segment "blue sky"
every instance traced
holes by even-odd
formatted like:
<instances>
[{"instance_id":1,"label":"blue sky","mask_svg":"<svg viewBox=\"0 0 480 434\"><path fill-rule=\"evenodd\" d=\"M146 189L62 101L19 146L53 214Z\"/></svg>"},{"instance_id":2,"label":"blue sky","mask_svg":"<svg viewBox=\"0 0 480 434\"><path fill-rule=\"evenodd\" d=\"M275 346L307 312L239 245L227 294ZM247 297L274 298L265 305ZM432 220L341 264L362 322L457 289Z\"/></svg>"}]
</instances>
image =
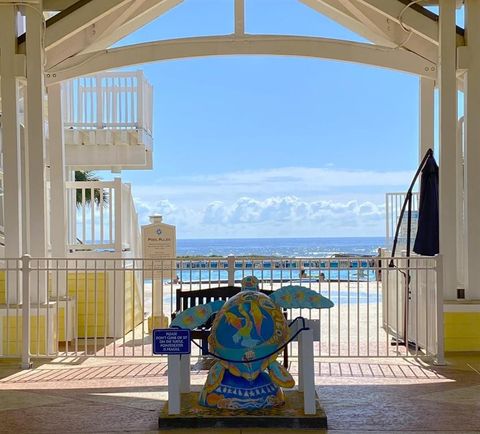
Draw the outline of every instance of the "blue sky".
<instances>
[{"instance_id":1,"label":"blue sky","mask_svg":"<svg viewBox=\"0 0 480 434\"><path fill-rule=\"evenodd\" d=\"M150 171L123 171L122 180L131 183L142 222L152 213L162 213L166 222L176 224L179 238L239 237L354 236L384 235L384 196L386 192L405 191L416 168L418 143L418 77L359 65L311 59L258 56L232 56L162 62L139 66L154 86L154 169ZM233 29L233 0L185 0L182 4L120 42L116 46L170 38L231 33ZM246 9L246 32L251 33L312 35L359 41L359 37L295 0L249 0ZM114 176L103 172L102 178Z\"/></svg>"}]
</instances>

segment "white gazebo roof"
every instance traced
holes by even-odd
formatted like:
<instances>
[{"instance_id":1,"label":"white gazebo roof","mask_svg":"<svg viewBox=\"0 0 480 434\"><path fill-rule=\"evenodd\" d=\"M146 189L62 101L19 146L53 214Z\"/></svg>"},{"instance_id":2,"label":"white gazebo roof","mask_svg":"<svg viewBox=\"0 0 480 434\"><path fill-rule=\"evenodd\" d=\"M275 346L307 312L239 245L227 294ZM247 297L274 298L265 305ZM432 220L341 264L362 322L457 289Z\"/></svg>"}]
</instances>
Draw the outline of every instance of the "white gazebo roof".
<instances>
[{"instance_id":1,"label":"white gazebo roof","mask_svg":"<svg viewBox=\"0 0 480 434\"><path fill-rule=\"evenodd\" d=\"M311 56L359 62L402 70L432 77L436 74L439 40L439 16L419 4L427 2L412 2L408 0L299 0L306 5L371 41L374 45L317 38L283 37L271 38L243 34L243 1L236 1L235 33L221 38L192 38L143 44L130 48L107 49L114 43L178 5L182 0L165 0L160 2L153 0L84 0L75 2L71 0L46 0L45 9L61 11L46 20L45 48L47 56L46 69L49 82L129 64L183 57L234 54L270 54ZM464 45L464 30L457 27L457 45ZM24 43L20 36L19 43Z\"/></svg>"}]
</instances>

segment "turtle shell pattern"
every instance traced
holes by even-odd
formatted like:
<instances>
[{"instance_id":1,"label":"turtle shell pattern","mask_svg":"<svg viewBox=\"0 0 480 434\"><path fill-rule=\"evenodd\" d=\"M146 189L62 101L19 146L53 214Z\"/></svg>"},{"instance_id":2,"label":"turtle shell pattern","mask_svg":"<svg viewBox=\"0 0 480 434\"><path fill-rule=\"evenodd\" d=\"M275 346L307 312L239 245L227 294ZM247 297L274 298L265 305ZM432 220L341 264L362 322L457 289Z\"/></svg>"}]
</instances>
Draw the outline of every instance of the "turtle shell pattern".
<instances>
[{"instance_id":1,"label":"turtle shell pattern","mask_svg":"<svg viewBox=\"0 0 480 434\"><path fill-rule=\"evenodd\" d=\"M289 334L288 325L280 307L268 296L258 291L252 290L242 290L241 292L228 300L217 314L209 338L209 351L221 357L219 363L233 375L251 381L257 378L278 356L277 349L287 341ZM261 358L273 352L275 353L264 359ZM248 360L260 359L256 361L248 362ZM234 361L244 361L242 364Z\"/></svg>"}]
</instances>

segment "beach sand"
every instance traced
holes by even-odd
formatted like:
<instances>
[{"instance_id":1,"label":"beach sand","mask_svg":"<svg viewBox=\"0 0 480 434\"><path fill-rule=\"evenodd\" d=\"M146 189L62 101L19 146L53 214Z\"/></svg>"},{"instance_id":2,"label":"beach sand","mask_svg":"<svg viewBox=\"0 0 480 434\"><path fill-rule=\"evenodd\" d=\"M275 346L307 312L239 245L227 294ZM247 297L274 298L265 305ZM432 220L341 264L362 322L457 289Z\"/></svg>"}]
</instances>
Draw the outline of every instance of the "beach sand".
<instances>
[{"instance_id":1,"label":"beach sand","mask_svg":"<svg viewBox=\"0 0 480 434\"><path fill-rule=\"evenodd\" d=\"M376 281L364 282L355 281L345 282L309 282L308 287L331 299L335 304L333 308L320 310L300 309L288 309L288 320L290 321L300 316L312 321L309 325L314 331L314 357L387 357L412 355L412 350L392 343L392 335L385 332L382 311L382 292L381 283ZM152 356L152 338L148 331L146 320L124 337L96 348L97 355ZM207 285L193 283L187 285L171 284L164 286L163 309L164 315L169 319L175 308L175 290L181 287L182 291L202 289L207 289ZM151 311L151 285L145 283L144 310L147 318ZM297 342L289 343L289 356L294 359L297 355ZM271 283L264 289L277 289L287 283ZM192 344L192 356L200 356L199 348ZM88 341L87 346L92 345Z\"/></svg>"}]
</instances>

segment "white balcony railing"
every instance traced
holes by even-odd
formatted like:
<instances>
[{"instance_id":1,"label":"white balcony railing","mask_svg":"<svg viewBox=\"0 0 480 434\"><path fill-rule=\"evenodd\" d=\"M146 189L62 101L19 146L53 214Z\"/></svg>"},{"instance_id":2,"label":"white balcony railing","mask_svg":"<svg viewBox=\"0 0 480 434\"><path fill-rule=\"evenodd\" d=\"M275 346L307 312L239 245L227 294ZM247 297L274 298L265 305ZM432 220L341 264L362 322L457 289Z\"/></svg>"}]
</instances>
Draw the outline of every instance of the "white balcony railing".
<instances>
[{"instance_id":1,"label":"white balcony railing","mask_svg":"<svg viewBox=\"0 0 480 434\"><path fill-rule=\"evenodd\" d=\"M66 128L83 129L129 129L144 130L148 135L152 136L152 105L153 97L152 86L145 78L141 71L135 71L123 72L116 71L100 73L92 76L81 77L65 82L63 86L64 116L64 124Z\"/></svg>"}]
</instances>

